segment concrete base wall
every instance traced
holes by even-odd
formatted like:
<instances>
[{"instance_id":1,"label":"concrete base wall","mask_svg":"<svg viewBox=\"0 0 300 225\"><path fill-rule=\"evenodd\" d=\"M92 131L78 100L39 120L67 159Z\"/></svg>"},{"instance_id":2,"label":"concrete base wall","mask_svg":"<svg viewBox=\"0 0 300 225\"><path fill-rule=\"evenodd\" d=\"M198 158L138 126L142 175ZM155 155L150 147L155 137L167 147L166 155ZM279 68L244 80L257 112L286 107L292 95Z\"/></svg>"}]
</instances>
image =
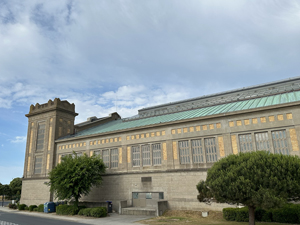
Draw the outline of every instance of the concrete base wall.
<instances>
[{"instance_id":1,"label":"concrete base wall","mask_svg":"<svg viewBox=\"0 0 300 225\"><path fill-rule=\"evenodd\" d=\"M119 212L119 202L126 199L128 207L132 206L132 192L164 192L164 200L168 201L168 205L169 209L192 210L215 210L220 211L225 207L229 206L226 204L218 204L214 203L210 205L204 203L200 203L197 199L198 192L196 186L200 180L206 180L206 172L196 171L191 172L170 172L160 173L138 174L111 175L103 177L103 182L100 187L92 189L89 195L81 198L81 201L89 201L93 202L98 201L112 201L113 205L113 210ZM141 177L152 177L152 182L142 182Z\"/></svg>"},{"instance_id":2,"label":"concrete base wall","mask_svg":"<svg viewBox=\"0 0 300 225\"><path fill-rule=\"evenodd\" d=\"M88 196L81 197L80 201L85 202L99 203L100 202L112 201L114 211L119 212L119 205L120 201L127 200L127 207L132 206L132 192L164 192L164 200L166 200L169 209L180 210L209 210L220 211L225 207L230 207L229 205L213 203L210 205L204 203L200 203L197 199L198 192L196 186L200 180L206 180L206 172L198 171L189 171L187 172L170 172L158 173L109 175L103 176L103 182L101 186L93 188ZM43 183L49 181L45 179L45 180L23 180L21 203L24 203L28 205L45 203L50 200L49 188ZM151 177L152 182L142 182L142 177Z\"/></svg>"},{"instance_id":3,"label":"concrete base wall","mask_svg":"<svg viewBox=\"0 0 300 225\"><path fill-rule=\"evenodd\" d=\"M50 193L49 189L51 189L46 185L43 183L48 182L49 182L49 179L39 179L35 180L31 179L29 180L23 180L22 183L22 190L21 201L20 199L21 204L26 204L27 206L32 205L36 205L43 204L50 201Z\"/></svg>"}]
</instances>

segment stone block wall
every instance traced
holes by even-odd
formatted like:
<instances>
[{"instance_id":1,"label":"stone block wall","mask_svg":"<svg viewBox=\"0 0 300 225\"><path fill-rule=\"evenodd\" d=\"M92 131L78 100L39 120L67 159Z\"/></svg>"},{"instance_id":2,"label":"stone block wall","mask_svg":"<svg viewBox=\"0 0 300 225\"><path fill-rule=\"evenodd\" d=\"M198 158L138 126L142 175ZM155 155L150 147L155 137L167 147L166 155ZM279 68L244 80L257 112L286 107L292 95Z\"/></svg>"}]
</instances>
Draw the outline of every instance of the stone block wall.
<instances>
[{"instance_id":1,"label":"stone block wall","mask_svg":"<svg viewBox=\"0 0 300 225\"><path fill-rule=\"evenodd\" d=\"M20 199L21 204L26 204L27 206L32 205L36 205L43 204L50 201L50 194L49 187L44 183L49 182L49 179L37 179L35 180L31 179L25 180L25 178L22 182L22 192L21 201Z\"/></svg>"}]
</instances>

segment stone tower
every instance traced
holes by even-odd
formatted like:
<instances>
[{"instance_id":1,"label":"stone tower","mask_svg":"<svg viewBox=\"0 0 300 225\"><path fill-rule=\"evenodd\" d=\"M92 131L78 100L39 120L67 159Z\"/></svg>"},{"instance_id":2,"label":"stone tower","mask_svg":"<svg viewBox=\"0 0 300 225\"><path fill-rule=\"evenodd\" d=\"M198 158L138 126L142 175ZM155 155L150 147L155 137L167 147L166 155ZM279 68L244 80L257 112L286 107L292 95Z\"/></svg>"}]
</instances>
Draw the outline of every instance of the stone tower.
<instances>
[{"instance_id":1,"label":"stone tower","mask_svg":"<svg viewBox=\"0 0 300 225\"><path fill-rule=\"evenodd\" d=\"M49 187L43 184L48 181L48 174L55 165L56 163L56 151L55 140L63 136L74 133L74 122L75 118L78 114L75 111L75 105L71 104L67 101L62 101L58 98L55 98L54 101L50 100L45 104L30 105L30 110L26 117L28 117L28 127L25 160L21 202L27 204L35 204L32 200L30 196L34 195L37 196L35 200L38 202L44 202L52 200L52 197L49 192ZM27 202L30 198L30 202Z\"/></svg>"}]
</instances>

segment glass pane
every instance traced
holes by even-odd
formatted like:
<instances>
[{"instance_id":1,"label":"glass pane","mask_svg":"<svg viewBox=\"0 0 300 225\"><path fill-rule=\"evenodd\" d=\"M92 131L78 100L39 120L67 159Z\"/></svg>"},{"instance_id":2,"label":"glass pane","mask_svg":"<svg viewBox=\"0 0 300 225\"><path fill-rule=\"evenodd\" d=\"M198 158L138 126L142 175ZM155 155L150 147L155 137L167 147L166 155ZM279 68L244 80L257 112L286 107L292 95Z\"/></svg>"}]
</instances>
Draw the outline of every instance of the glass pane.
<instances>
[{"instance_id":1,"label":"glass pane","mask_svg":"<svg viewBox=\"0 0 300 225\"><path fill-rule=\"evenodd\" d=\"M276 131L272 132L273 141L274 151L276 153L287 155L289 155L289 151L287 143L286 131L284 130L280 130L282 131Z\"/></svg>"},{"instance_id":2,"label":"glass pane","mask_svg":"<svg viewBox=\"0 0 300 225\"><path fill-rule=\"evenodd\" d=\"M186 164L190 163L190 159L189 150L188 141L179 141L181 142L177 142L179 143L179 147L180 161L181 164Z\"/></svg>"},{"instance_id":3,"label":"glass pane","mask_svg":"<svg viewBox=\"0 0 300 225\"><path fill-rule=\"evenodd\" d=\"M208 162L216 162L217 160L217 154L216 149L217 149L216 145L215 138L208 138L204 139L206 154L207 163Z\"/></svg>"},{"instance_id":4,"label":"glass pane","mask_svg":"<svg viewBox=\"0 0 300 225\"><path fill-rule=\"evenodd\" d=\"M253 151L252 144L252 138L251 134L242 134L244 135L239 135L240 149L241 152L249 152Z\"/></svg>"}]
</instances>

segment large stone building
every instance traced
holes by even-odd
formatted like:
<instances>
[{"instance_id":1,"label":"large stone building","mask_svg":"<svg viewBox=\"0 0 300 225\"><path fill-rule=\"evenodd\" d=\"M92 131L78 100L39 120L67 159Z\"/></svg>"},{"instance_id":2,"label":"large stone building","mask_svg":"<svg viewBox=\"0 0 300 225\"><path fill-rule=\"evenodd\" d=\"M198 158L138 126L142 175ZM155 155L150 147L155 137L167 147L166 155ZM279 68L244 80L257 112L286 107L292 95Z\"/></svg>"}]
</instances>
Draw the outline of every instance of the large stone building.
<instances>
[{"instance_id":1,"label":"large stone building","mask_svg":"<svg viewBox=\"0 0 300 225\"><path fill-rule=\"evenodd\" d=\"M300 121L300 77L200 97L141 109L135 117L123 119L115 112L104 118L90 117L85 122L74 125L74 121L76 114L74 104L58 99L50 100L45 104L31 105L28 117L28 129L21 202L27 204L38 204L53 200L48 188L44 183L48 181L47 174L61 159L63 155L70 154L74 151L78 154L100 154L107 168L102 187L94 188L88 196L84 196L82 200L88 202L103 202L107 200L112 200L115 211L121 211L119 207L129 206L150 207L156 207L159 202L167 203L166 207L173 209L198 209L212 207L219 210L223 206L217 204L210 206L198 202L196 186L200 179L205 179L207 171L216 161L230 154L260 150L264 150L279 154L299 155Z\"/></svg>"}]
</instances>

